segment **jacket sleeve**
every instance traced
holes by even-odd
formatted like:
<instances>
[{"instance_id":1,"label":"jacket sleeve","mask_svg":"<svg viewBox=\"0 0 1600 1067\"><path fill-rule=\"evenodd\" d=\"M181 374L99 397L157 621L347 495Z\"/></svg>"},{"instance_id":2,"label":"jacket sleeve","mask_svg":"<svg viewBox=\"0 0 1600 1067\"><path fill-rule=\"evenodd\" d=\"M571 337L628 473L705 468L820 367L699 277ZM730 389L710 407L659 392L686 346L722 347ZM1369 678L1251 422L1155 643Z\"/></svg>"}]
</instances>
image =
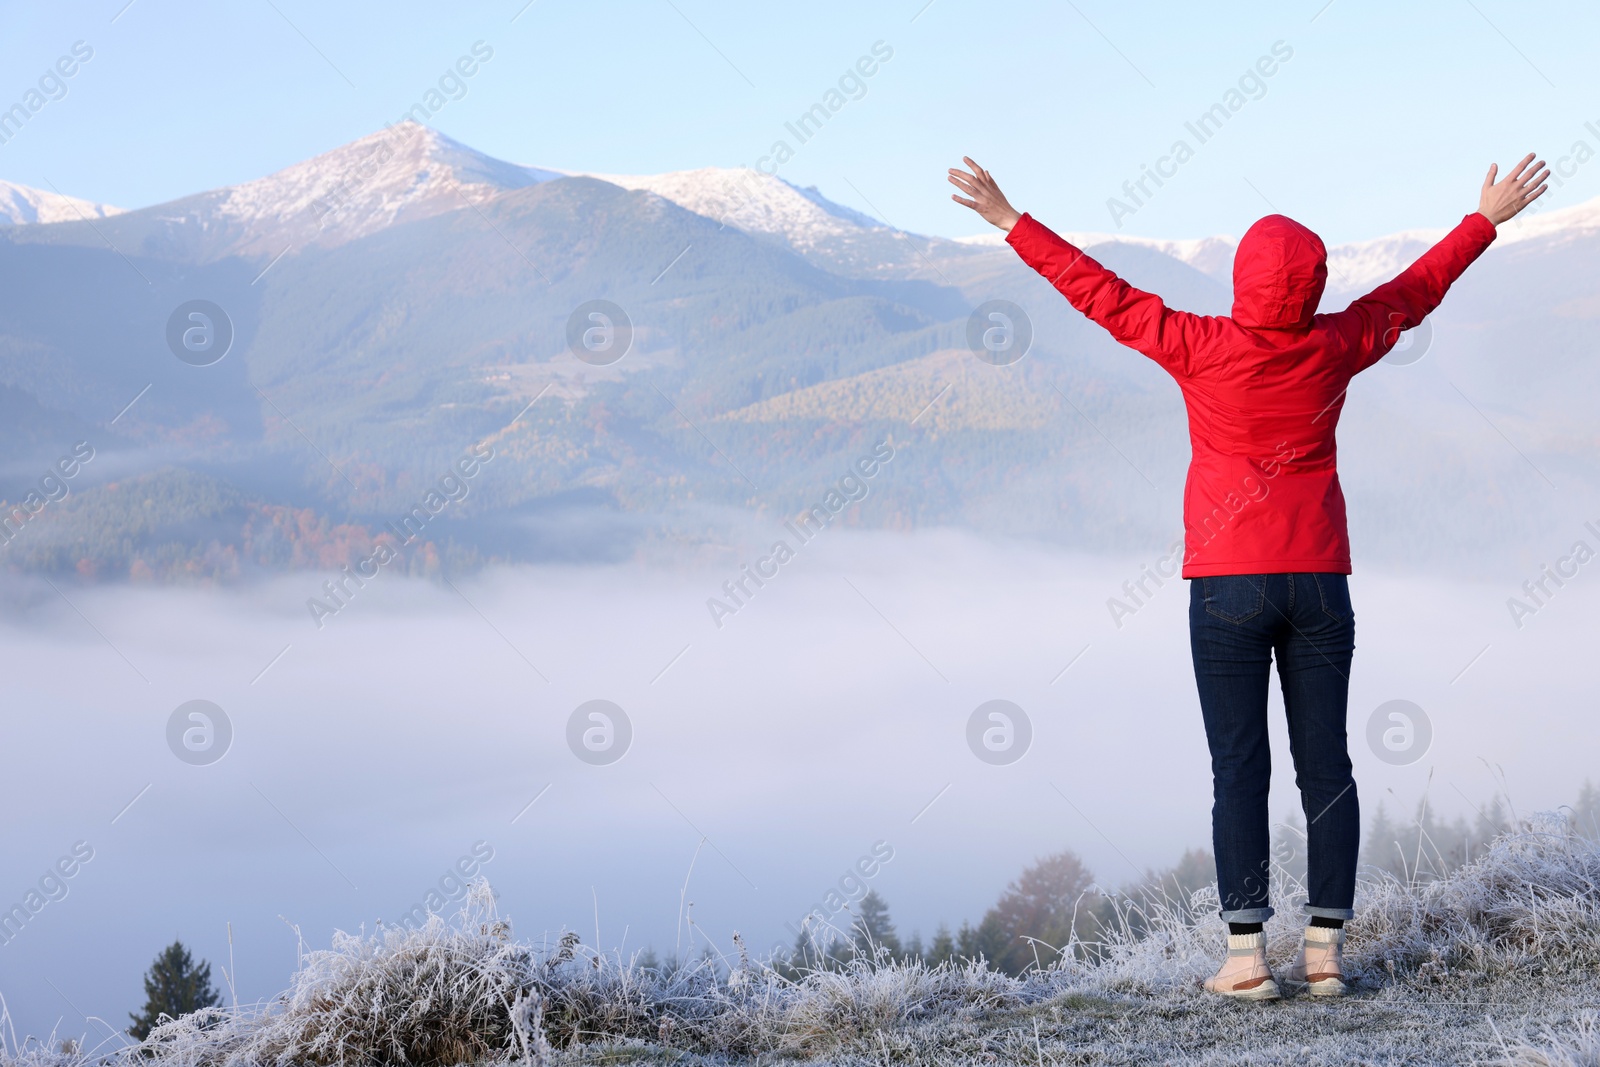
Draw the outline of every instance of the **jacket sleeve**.
<instances>
[{"instance_id":1,"label":"jacket sleeve","mask_svg":"<svg viewBox=\"0 0 1600 1067\"><path fill-rule=\"evenodd\" d=\"M1026 213L1011 229L1006 241L1024 261L1058 289L1078 311L1107 330L1119 342L1155 360L1176 377L1185 377L1191 372L1191 355L1196 349L1204 320L1201 316L1169 309L1158 296L1137 289Z\"/></svg>"},{"instance_id":2,"label":"jacket sleeve","mask_svg":"<svg viewBox=\"0 0 1600 1067\"><path fill-rule=\"evenodd\" d=\"M1355 360L1351 373L1357 373L1374 365L1395 346L1401 333L1415 327L1439 305L1450 287L1496 238L1496 226L1478 211L1472 213L1398 276L1354 302L1344 311L1332 316L1337 331L1349 339Z\"/></svg>"}]
</instances>

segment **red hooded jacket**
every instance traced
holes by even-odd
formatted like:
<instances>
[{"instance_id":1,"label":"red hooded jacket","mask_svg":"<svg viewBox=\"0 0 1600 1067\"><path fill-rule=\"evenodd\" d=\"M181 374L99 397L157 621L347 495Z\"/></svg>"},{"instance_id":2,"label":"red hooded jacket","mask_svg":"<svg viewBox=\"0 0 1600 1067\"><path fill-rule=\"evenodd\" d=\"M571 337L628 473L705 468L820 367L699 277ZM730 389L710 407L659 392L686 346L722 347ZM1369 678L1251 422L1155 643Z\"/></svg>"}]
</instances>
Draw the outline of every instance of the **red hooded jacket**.
<instances>
[{"instance_id":1,"label":"red hooded jacket","mask_svg":"<svg viewBox=\"0 0 1600 1067\"><path fill-rule=\"evenodd\" d=\"M1336 472L1335 430L1351 377L1374 364L1440 303L1449 287L1496 237L1495 226L1475 211L1406 270L1337 314L1315 314L1327 279L1326 249L1316 234L1285 216L1269 215L1252 225L1235 250L1233 316L1202 316L1168 309L1158 296L1140 291L1025 213L1006 239L1024 261L1051 282L1080 312L1109 331L1116 340L1155 360L1177 380L1187 405L1192 456L1184 493L1185 552L1182 577L1285 572L1351 573L1345 504Z\"/></svg>"}]
</instances>

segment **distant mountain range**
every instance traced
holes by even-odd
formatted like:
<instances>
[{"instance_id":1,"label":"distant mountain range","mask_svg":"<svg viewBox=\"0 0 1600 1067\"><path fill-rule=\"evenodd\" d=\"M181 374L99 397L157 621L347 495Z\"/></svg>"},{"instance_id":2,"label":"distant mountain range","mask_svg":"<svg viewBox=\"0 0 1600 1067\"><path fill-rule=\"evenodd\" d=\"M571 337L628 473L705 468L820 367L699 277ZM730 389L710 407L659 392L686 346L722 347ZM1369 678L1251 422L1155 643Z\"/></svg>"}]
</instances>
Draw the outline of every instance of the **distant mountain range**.
<instances>
[{"instance_id":1,"label":"distant mountain range","mask_svg":"<svg viewBox=\"0 0 1600 1067\"><path fill-rule=\"evenodd\" d=\"M0 445L0 498L30 514L0 546L0 567L102 578L223 579L258 568L335 567L365 556L395 518L442 499L404 565L421 572L497 559L599 558L725 544L742 522L775 523L812 503L874 442L893 439L900 456L840 521L865 526L956 525L1093 549L1161 548L1177 530L1187 444L1180 396L1163 373L1082 319L993 236L958 241L907 233L760 171L714 168L649 176L571 174L497 160L409 122L251 182L128 212L0 182ZM1380 365L1356 383L1344 416L1342 465L1358 555L1419 566L1516 565L1595 496L1594 336L1600 200L1510 226L1431 322L1431 349L1413 366ZM1233 242L1224 236L1177 242L1069 232L1109 265L1183 309L1226 313ZM1330 309L1401 269L1437 235L1418 230L1330 249ZM991 298L1018 303L1033 322L1033 350L1012 366L992 366L968 350L968 316ZM632 347L616 362L577 347L595 300L624 309ZM459 499L430 495L472 445L495 451ZM94 450L54 501L40 479L81 440ZM220 359L183 352L183 337L229 337ZM223 309L224 324L188 318L196 300Z\"/></svg>"}]
</instances>

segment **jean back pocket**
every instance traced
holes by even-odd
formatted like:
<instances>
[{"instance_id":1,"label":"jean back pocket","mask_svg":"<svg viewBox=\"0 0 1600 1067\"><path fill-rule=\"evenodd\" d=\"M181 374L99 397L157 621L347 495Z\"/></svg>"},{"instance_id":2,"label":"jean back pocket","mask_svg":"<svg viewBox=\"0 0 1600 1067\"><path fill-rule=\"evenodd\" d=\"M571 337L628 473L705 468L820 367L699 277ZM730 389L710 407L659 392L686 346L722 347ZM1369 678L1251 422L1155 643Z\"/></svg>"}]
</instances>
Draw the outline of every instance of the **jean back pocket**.
<instances>
[{"instance_id":1,"label":"jean back pocket","mask_svg":"<svg viewBox=\"0 0 1600 1067\"><path fill-rule=\"evenodd\" d=\"M1265 575L1225 575L1203 577L1204 606L1207 613L1232 623L1243 623L1260 614L1265 608Z\"/></svg>"},{"instance_id":2,"label":"jean back pocket","mask_svg":"<svg viewBox=\"0 0 1600 1067\"><path fill-rule=\"evenodd\" d=\"M1312 574L1318 588L1322 610L1328 617L1337 622L1347 622L1354 615L1348 587L1348 577L1342 574L1324 573Z\"/></svg>"}]
</instances>

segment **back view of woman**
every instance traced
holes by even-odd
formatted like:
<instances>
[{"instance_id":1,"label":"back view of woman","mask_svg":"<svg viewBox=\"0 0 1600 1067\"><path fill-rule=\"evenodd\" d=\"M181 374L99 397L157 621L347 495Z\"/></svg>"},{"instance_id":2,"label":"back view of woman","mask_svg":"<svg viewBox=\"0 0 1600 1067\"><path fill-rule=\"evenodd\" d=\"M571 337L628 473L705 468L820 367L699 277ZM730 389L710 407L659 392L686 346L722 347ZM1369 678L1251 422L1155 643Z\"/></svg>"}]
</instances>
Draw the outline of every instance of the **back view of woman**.
<instances>
[{"instance_id":1,"label":"back view of woman","mask_svg":"<svg viewBox=\"0 0 1600 1067\"><path fill-rule=\"evenodd\" d=\"M1336 470L1335 431L1350 378L1375 363L1441 302L1449 287L1495 238L1497 229L1544 192L1548 171L1530 154L1500 183L1491 166L1476 210L1400 275L1336 314L1316 314L1327 278L1326 248L1314 232L1279 214L1251 225L1235 252L1233 315L1203 316L1168 309L1159 297L1136 289L1031 217L1014 211L989 174L967 157L970 172L952 168L949 180L968 195L951 197L1008 233L1007 242L1078 309L1124 344L1155 360L1178 382L1186 402L1192 455L1184 498L1185 550L1182 577L1191 582L1190 625L1192 655L1214 777L1213 836L1222 918L1229 926L1228 957L1205 989L1239 999L1274 1000L1280 992L1266 959L1261 924L1270 917L1268 796L1271 762L1266 708L1271 665L1276 656L1308 838L1308 923L1301 949L1284 976L1316 995L1341 995L1343 923L1352 916L1361 817L1346 739L1348 681L1354 645L1354 618L1346 579L1352 570L1344 501Z\"/></svg>"}]
</instances>

